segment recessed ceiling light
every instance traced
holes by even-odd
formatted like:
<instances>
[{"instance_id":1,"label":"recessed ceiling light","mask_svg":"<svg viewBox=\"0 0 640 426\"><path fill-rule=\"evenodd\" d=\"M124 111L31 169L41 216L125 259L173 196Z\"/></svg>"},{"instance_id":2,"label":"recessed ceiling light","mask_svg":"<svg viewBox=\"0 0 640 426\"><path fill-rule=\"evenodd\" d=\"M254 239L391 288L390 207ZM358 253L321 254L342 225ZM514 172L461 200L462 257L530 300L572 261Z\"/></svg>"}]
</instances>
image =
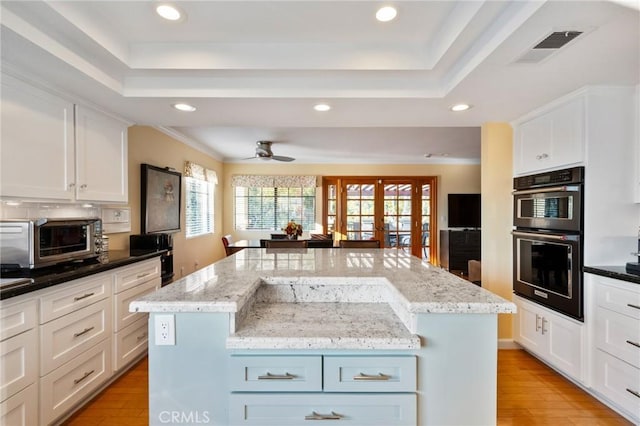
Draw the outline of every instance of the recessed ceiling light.
<instances>
[{"instance_id":1,"label":"recessed ceiling light","mask_svg":"<svg viewBox=\"0 0 640 426\"><path fill-rule=\"evenodd\" d=\"M158 15L167 20L173 21L177 21L181 19L183 15L180 9L174 6L167 4L162 4L156 7L156 11Z\"/></svg>"},{"instance_id":2,"label":"recessed ceiling light","mask_svg":"<svg viewBox=\"0 0 640 426\"><path fill-rule=\"evenodd\" d=\"M325 112L330 110L331 108L331 106L327 104L316 104L314 107L315 110L321 112Z\"/></svg>"},{"instance_id":3,"label":"recessed ceiling light","mask_svg":"<svg viewBox=\"0 0 640 426\"><path fill-rule=\"evenodd\" d=\"M450 110L455 112L459 112L467 110L471 108L471 106L467 104L458 104L451 107Z\"/></svg>"},{"instance_id":4,"label":"recessed ceiling light","mask_svg":"<svg viewBox=\"0 0 640 426\"><path fill-rule=\"evenodd\" d=\"M7 200L6 205L11 206L17 206L21 205L21 202L19 201L8 201Z\"/></svg>"},{"instance_id":5,"label":"recessed ceiling light","mask_svg":"<svg viewBox=\"0 0 640 426\"><path fill-rule=\"evenodd\" d=\"M397 11L394 7L388 6L379 9L376 13L376 19L382 22L387 22L392 20L396 17L397 13Z\"/></svg>"},{"instance_id":6,"label":"recessed ceiling light","mask_svg":"<svg viewBox=\"0 0 640 426\"><path fill-rule=\"evenodd\" d=\"M185 103L177 103L172 105L175 109L186 112L191 112L196 111L196 107L193 106Z\"/></svg>"}]
</instances>

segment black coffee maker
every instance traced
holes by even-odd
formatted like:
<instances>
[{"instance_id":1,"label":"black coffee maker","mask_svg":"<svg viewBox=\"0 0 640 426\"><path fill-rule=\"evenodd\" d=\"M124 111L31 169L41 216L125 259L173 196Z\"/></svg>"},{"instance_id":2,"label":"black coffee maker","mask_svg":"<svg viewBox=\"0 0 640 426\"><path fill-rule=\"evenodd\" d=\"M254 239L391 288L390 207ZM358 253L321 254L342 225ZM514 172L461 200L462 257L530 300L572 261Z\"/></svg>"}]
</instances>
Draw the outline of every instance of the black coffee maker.
<instances>
[{"instance_id":1,"label":"black coffee maker","mask_svg":"<svg viewBox=\"0 0 640 426\"><path fill-rule=\"evenodd\" d=\"M637 252L630 254L637 256L637 258L636 262L627 262L626 265L626 272L632 274L640 275L640 231L639 231Z\"/></svg>"}]
</instances>

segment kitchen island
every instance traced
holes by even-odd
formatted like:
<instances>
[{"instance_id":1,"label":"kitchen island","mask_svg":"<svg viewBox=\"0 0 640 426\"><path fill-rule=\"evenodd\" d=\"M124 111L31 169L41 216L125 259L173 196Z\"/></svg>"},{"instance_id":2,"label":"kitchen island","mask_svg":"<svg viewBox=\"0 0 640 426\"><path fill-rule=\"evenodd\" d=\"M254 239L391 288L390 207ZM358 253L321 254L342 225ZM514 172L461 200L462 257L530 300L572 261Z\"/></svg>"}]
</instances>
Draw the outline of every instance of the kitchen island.
<instances>
[{"instance_id":1,"label":"kitchen island","mask_svg":"<svg viewBox=\"0 0 640 426\"><path fill-rule=\"evenodd\" d=\"M306 424L310 420L337 420L351 424L388 425L394 424L445 425L495 424L496 414L497 314L515 312L515 305L471 283L398 250L362 249L246 249L200 270L170 285L130 303L130 311L150 312L149 381L149 424L207 424L224 425L247 424ZM168 335L168 343L176 344L157 344ZM158 325L168 323L168 330Z\"/></svg>"}]
</instances>

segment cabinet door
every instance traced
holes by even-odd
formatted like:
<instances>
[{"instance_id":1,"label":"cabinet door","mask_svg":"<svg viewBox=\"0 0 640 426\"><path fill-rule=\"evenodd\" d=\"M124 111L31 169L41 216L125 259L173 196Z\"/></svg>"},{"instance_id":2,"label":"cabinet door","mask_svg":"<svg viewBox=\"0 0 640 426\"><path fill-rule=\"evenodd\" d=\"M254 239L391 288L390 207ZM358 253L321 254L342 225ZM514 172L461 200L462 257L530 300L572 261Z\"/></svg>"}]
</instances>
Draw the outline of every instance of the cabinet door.
<instances>
[{"instance_id":1,"label":"cabinet door","mask_svg":"<svg viewBox=\"0 0 640 426\"><path fill-rule=\"evenodd\" d=\"M77 173L76 196L77 200L119 202L127 202L128 190L128 177L127 124L87 107L76 105L76 140L77 160L76 165Z\"/></svg>"},{"instance_id":2,"label":"cabinet door","mask_svg":"<svg viewBox=\"0 0 640 426\"><path fill-rule=\"evenodd\" d=\"M551 113L551 134L552 138L551 143L550 162L549 166L553 167L558 166L566 166L579 163L584 160L584 142L585 140L584 99L581 97L571 101L566 104L559 107Z\"/></svg>"},{"instance_id":3,"label":"cabinet door","mask_svg":"<svg viewBox=\"0 0 640 426\"><path fill-rule=\"evenodd\" d=\"M74 112L72 103L3 74L2 79L1 131L0 182L0 195L13 197L69 200L73 198L74 176L74 136L73 132Z\"/></svg>"},{"instance_id":4,"label":"cabinet door","mask_svg":"<svg viewBox=\"0 0 640 426\"><path fill-rule=\"evenodd\" d=\"M584 327L581 325L557 315L548 312L543 315L542 331L548 338L548 352L547 359L556 367L566 374L580 381L584 381L583 366L583 345L584 339L583 335Z\"/></svg>"},{"instance_id":5,"label":"cabinet door","mask_svg":"<svg viewBox=\"0 0 640 426\"><path fill-rule=\"evenodd\" d=\"M38 391L37 384L34 383L1 403L0 404L0 425L19 426L32 426L38 424Z\"/></svg>"},{"instance_id":6,"label":"cabinet door","mask_svg":"<svg viewBox=\"0 0 640 426\"><path fill-rule=\"evenodd\" d=\"M547 115L530 120L520 125L516 134L516 141L514 149L514 173L520 174L547 168L550 161L552 124L550 119Z\"/></svg>"},{"instance_id":7,"label":"cabinet door","mask_svg":"<svg viewBox=\"0 0 640 426\"><path fill-rule=\"evenodd\" d=\"M543 355L547 351L546 338L541 334L543 316L539 310L537 310L535 305L526 302L514 296L514 300L518 307L518 311L515 317L515 337L516 341L530 351Z\"/></svg>"}]
</instances>

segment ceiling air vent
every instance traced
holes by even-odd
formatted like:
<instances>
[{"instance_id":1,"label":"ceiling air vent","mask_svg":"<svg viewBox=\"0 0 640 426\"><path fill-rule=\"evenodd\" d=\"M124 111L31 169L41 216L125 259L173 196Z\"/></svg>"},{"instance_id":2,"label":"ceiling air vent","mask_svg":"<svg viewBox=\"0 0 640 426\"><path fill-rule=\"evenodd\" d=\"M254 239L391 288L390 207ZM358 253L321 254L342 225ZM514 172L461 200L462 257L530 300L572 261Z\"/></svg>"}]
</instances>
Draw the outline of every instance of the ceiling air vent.
<instances>
[{"instance_id":1,"label":"ceiling air vent","mask_svg":"<svg viewBox=\"0 0 640 426\"><path fill-rule=\"evenodd\" d=\"M555 31L548 35L523 55L514 62L517 63L537 63L546 59L558 51L562 47L569 43L583 33L582 31Z\"/></svg>"}]
</instances>

